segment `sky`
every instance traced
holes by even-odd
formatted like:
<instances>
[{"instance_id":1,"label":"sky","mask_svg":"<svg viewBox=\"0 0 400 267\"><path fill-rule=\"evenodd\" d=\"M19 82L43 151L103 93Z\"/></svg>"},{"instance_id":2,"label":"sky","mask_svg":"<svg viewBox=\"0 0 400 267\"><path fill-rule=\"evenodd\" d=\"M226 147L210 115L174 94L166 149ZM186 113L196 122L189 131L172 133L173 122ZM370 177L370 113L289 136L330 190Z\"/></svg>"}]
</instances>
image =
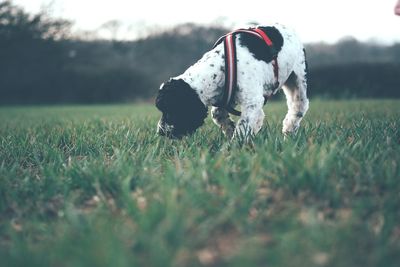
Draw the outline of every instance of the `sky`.
<instances>
[{"instance_id":1,"label":"sky","mask_svg":"<svg viewBox=\"0 0 400 267\"><path fill-rule=\"evenodd\" d=\"M335 0L331 1L321 0L282 0L244 1L202 0L198 1L180 0L164 0L158 1L148 0L19 0L12 0L15 4L24 7L26 11L36 13L44 7L51 6L53 16L74 21L74 31L79 32L96 31L100 37L111 38L111 31L101 26L110 21L115 20L119 21L120 27L116 34L118 39L132 39L144 36L148 33L161 28L168 28L180 23L192 22L207 25L220 23L233 29L244 26L250 22L257 22L262 25L277 22L294 28L304 42L320 42L333 43L343 38L352 36L361 41L369 41L387 43L400 42L400 16L394 16L394 6L397 0Z\"/></svg>"}]
</instances>

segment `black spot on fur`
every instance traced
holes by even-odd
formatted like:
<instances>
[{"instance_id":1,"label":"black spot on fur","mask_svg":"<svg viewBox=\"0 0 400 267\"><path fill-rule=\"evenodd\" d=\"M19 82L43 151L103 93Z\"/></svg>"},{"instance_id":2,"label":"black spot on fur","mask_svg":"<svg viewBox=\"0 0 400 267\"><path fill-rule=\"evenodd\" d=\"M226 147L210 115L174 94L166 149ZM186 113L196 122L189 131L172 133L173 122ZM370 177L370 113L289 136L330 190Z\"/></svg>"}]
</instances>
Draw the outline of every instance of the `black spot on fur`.
<instances>
[{"instance_id":1,"label":"black spot on fur","mask_svg":"<svg viewBox=\"0 0 400 267\"><path fill-rule=\"evenodd\" d=\"M181 79L177 80L170 79L158 92L155 105L162 113L162 117L160 121L159 134L174 138L179 138L185 135L192 133L203 124L207 114L207 107L203 104L195 91L185 82Z\"/></svg>"},{"instance_id":2,"label":"black spot on fur","mask_svg":"<svg viewBox=\"0 0 400 267\"><path fill-rule=\"evenodd\" d=\"M283 45L283 38L279 31L274 27L267 26L269 27L259 27L271 40L274 46L271 47L267 46L265 42L259 38L251 34L245 33L239 33L240 41L242 45L246 46L256 59L265 61L267 63L272 61L277 55L281 49Z\"/></svg>"}]
</instances>

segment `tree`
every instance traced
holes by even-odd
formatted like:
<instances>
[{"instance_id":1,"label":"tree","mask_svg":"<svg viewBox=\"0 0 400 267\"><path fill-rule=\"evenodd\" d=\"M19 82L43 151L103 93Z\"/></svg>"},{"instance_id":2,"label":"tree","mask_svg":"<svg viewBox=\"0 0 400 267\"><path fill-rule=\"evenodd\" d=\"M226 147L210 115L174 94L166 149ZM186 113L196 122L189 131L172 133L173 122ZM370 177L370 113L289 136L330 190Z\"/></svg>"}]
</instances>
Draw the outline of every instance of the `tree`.
<instances>
[{"instance_id":1,"label":"tree","mask_svg":"<svg viewBox=\"0 0 400 267\"><path fill-rule=\"evenodd\" d=\"M35 94L42 97L46 97L47 92L51 90L49 84L46 84L50 77L55 77L65 64L67 54L66 49L60 41L67 37L70 31L71 22L63 20L50 18L44 11L35 15L31 15L8 0L0 3L0 73L1 77L0 82L0 87L1 101L19 102L28 99Z\"/></svg>"},{"instance_id":2,"label":"tree","mask_svg":"<svg viewBox=\"0 0 400 267\"><path fill-rule=\"evenodd\" d=\"M28 14L20 7L13 5L12 1L6 0L0 4L0 40L4 41L11 40L19 40L36 39L49 40L47 39L56 40L64 39L70 34L71 22L61 19L53 19L44 11L40 12L39 14L33 15Z\"/></svg>"}]
</instances>

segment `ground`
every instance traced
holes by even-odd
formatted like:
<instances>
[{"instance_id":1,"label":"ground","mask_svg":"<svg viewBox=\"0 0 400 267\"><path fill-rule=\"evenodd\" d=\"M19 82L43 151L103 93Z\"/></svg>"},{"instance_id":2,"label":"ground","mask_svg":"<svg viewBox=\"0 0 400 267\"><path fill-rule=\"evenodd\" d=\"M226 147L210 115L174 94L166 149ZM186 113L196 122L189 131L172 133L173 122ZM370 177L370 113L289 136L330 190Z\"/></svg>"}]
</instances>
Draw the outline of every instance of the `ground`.
<instances>
[{"instance_id":1,"label":"ground","mask_svg":"<svg viewBox=\"0 0 400 267\"><path fill-rule=\"evenodd\" d=\"M73 106L51 107L0 107L0 250L1 266L236 266L399 266L400 255L400 100L324 101L313 100L296 138L284 140L280 132L286 108L283 102L268 103L266 110L267 124L254 140L254 147L234 145L227 147L225 138L210 120L195 134L180 141L162 139L154 133L159 115L152 105Z\"/></svg>"}]
</instances>

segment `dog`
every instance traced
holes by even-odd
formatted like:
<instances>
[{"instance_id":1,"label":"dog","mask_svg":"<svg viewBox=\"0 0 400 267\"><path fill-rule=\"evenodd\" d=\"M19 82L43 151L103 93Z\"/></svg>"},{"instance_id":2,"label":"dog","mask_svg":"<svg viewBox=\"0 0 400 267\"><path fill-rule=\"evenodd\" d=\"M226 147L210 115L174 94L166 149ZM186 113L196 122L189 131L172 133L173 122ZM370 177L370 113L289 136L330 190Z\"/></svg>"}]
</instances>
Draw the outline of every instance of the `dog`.
<instances>
[{"instance_id":1,"label":"dog","mask_svg":"<svg viewBox=\"0 0 400 267\"><path fill-rule=\"evenodd\" d=\"M272 41L274 47L268 47L255 37L249 34L239 33L234 41L236 46L237 88L232 103L241 107L241 115L236 124L232 120L226 107L219 105L224 94L225 78L225 55L224 44L220 43L211 50L205 53L201 59L191 66L181 75L171 78L160 86L156 99L156 107L162 112L162 116L157 125L158 134L172 138L179 138L192 133L203 124L208 112L208 107L211 106L211 116L214 123L220 127L228 139L255 136L263 126L264 114L263 108L265 99L275 94L281 87L286 96L288 111L283 121L282 132L285 136L296 133L301 121L308 109L309 103L307 96L307 66L305 50L303 45L293 30L283 25L274 24L255 27L262 30Z\"/></svg>"}]
</instances>

